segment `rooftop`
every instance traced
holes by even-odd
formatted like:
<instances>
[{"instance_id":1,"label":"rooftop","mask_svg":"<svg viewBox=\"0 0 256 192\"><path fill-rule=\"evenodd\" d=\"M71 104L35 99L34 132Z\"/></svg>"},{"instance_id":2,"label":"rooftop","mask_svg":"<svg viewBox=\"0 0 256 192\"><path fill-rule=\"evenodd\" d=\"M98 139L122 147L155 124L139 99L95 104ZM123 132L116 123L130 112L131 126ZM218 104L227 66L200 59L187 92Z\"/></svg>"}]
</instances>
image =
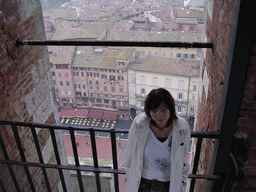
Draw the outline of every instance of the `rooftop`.
<instances>
[{"instance_id":1,"label":"rooftop","mask_svg":"<svg viewBox=\"0 0 256 192\"><path fill-rule=\"evenodd\" d=\"M198 68L192 69L193 66L198 66L200 65L200 61L194 60L179 60L166 57L152 56L145 56L141 58L141 63L139 64L131 64L129 65L129 69L133 69L139 71L145 71L149 72L162 73L176 75L182 75L189 76L191 72L192 76L199 76L199 70Z\"/></svg>"}]
</instances>

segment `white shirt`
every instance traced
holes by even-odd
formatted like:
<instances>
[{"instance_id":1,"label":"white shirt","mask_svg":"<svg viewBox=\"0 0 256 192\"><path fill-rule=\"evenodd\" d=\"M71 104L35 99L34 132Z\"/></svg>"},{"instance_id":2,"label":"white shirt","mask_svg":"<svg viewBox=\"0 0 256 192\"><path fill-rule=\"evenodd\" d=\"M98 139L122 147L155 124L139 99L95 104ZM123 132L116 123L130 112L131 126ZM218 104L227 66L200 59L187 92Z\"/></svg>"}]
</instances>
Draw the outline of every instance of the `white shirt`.
<instances>
[{"instance_id":1,"label":"white shirt","mask_svg":"<svg viewBox=\"0 0 256 192\"><path fill-rule=\"evenodd\" d=\"M148 179L153 180L151 179L156 179L160 181L170 181L170 173L171 145L171 133L166 140L166 141L162 142L157 139L152 131L152 130L149 129L149 133L147 139L144 151L144 164L142 173L142 177Z\"/></svg>"}]
</instances>

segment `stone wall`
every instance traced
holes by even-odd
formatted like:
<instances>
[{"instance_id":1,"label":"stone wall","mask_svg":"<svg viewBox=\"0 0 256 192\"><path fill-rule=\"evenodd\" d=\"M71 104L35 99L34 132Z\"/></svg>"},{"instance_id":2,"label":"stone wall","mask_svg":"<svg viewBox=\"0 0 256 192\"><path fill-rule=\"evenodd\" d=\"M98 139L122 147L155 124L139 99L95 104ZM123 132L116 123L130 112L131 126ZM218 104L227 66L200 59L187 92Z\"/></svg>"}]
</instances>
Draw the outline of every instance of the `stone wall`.
<instances>
[{"instance_id":1,"label":"stone wall","mask_svg":"<svg viewBox=\"0 0 256 192\"><path fill-rule=\"evenodd\" d=\"M0 120L54 124L58 123L58 113L55 102L51 80L49 60L46 46L16 46L16 40L45 40L45 36L43 20L41 8L39 0L4 0L0 2L0 56L1 60L0 71ZM31 131L29 128L18 128L18 129L27 162L39 162ZM55 159L49 130L37 129L37 133L40 145L44 158L45 163L56 163ZM10 160L16 161L21 159L20 155L18 151L14 137L10 126L0 126L0 131L4 141ZM37 168L29 168L30 172L36 187L36 191L46 191L46 187L41 170ZM13 166L14 172L17 178L21 191L31 191L22 166ZM7 191L15 191L13 183L6 165L1 164L1 173L0 177ZM60 182L57 170L48 170L48 174L52 189L57 190L59 186ZM63 161L62 163L66 163L65 158L65 153L63 149L63 140L61 132L56 132L57 141ZM0 159L4 159L2 151L0 149Z\"/></svg>"}]
</instances>

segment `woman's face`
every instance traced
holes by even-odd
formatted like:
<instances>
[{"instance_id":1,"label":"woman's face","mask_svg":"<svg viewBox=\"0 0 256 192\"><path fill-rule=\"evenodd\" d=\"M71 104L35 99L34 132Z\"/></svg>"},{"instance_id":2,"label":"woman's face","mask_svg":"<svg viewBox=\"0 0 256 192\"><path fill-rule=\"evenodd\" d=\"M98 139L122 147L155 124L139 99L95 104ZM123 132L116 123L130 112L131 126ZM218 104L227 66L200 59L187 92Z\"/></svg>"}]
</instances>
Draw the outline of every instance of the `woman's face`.
<instances>
[{"instance_id":1,"label":"woman's face","mask_svg":"<svg viewBox=\"0 0 256 192\"><path fill-rule=\"evenodd\" d=\"M162 102L159 107L156 109L154 109L150 110L150 114L151 118L155 121L157 126L161 128L165 127L166 126L168 121L170 117L170 110L166 107L165 106Z\"/></svg>"}]
</instances>

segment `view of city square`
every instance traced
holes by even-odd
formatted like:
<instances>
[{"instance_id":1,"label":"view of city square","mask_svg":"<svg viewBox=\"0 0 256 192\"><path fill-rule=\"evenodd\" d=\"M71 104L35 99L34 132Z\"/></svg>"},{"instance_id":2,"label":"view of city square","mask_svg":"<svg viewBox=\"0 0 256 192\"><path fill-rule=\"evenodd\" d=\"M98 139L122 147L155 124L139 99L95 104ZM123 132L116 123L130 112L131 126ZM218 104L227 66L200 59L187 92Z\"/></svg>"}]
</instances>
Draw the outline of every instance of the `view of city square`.
<instances>
[{"instance_id":1,"label":"view of city square","mask_svg":"<svg viewBox=\"0 0 256 192\"><path fill-rule=\"evenodd\" d=\"M136 116L144 111L144 101L148 93L153 89L162 87L170 91L175 100L177 114L188 121L192 131L196 117L197 103L200 93L200 68L203 58L203 49L199 48L136 47L100 46L48 46L48 50L54 87L60 113L60 123L66 125L129 130L131 123ZM167 1L153 1L149 0L121 1L92 1L74 0L58 4L53 7L42 0L44 23L47 40L68 41L136 41L141 42L145 41L152 42L176 41L187 42L204 42L204 21L205 13L204 0L198 1L183 1L179 0ZM92 157L88 132L77 131L76 138L79 160L82 165L93 166ZM101 166L113 166L110 148L110 134L98 132L96 138L98 157L101 162ZM123 157L127 140L127 134L117 134L118 169L123 169ZM64 132L64 141L69 164L75 164L68 132ZM113 191L113 178L108 173L100 176L106 180L102 187L103 191ZM119 175L120 190L124 191L126 182L125 175ZM83 175L87 183L92 182L94 177L90 173ZM97 186L87 185L87 191L94 191Z\"/></svg>"}]
</instances>

